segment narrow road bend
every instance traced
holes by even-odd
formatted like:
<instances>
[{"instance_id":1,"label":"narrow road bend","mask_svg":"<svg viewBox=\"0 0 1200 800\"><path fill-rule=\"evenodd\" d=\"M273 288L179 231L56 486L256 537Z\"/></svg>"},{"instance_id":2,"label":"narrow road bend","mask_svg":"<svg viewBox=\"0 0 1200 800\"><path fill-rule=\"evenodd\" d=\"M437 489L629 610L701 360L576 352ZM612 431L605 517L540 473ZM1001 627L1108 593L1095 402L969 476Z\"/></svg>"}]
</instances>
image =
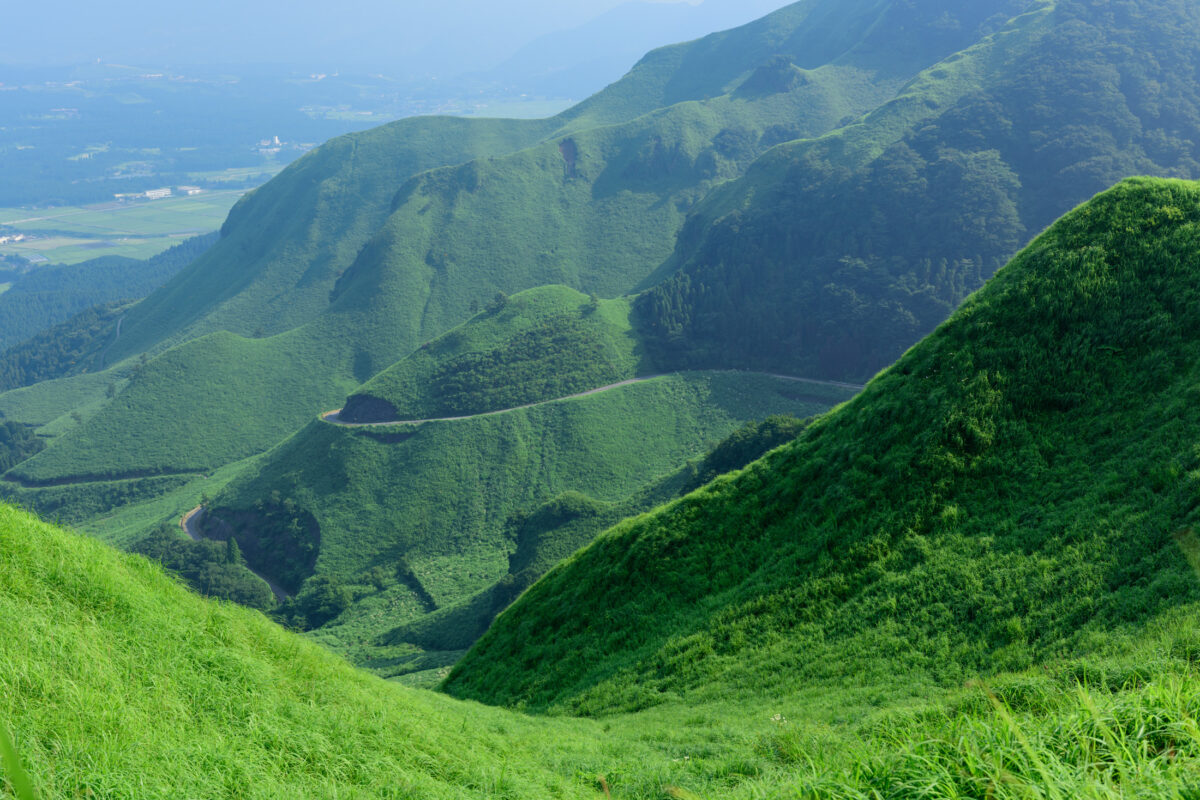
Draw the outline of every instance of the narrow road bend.
<instances>
[{"instance_id":1,"label":"narrow road bend","mask_svg":"<svg viewBox=\"0 0 1200 800\"><path fill-rule=\"evenodd\" d=\"M194 541L201 541L204 537L200 534L199 527L204 511L203 504L198 506L184 514L179 523L182 530ZM247 566L252 573L267 583L273 593L280 602L289 599L290 595L286 592L272 580Z\"/></svg>"}]
</instances>

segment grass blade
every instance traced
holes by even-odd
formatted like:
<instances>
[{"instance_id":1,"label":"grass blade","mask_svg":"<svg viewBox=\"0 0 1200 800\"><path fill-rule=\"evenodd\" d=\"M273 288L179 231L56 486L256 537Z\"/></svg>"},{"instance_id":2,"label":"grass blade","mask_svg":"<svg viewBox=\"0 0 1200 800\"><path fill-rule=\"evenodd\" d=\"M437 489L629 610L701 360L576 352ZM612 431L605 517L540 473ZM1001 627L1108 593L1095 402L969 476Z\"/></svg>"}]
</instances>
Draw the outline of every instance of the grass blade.
<instances>
[{"instance_id":1,"label":"grass blade","mask_svg":"<svg viewBox=\"0 0 1200 800\"><path fill-rule=\"evenodd\" d=\"M18 800L38 800L27 772L24 771L12 740L5 727L0 724L0 758L6 777Z\"/></svg>"}]
</instances>

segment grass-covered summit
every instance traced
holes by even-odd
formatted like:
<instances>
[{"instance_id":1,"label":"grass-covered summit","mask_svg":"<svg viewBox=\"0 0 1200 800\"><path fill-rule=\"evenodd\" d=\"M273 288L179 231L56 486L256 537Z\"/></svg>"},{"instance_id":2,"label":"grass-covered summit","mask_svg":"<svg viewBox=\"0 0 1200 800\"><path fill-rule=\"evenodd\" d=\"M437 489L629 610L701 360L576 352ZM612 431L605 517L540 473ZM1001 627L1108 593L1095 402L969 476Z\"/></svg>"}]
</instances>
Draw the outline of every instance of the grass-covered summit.
<instances>
[{"instance_id":1,"label":"grass-covered summit","mask_svg":"<svg viewBox=\"0 0 1200 800\"><path fill-rule=\"evenodd\" d=\"M789 685L881 680L891 674L952 684L979 672L1016 669L1086 652L1115 631L1137 630L1173 607L1200 599L1200 580L1189 560L1198 550L1197 379L1200 375L1200 189L1192 183L1139 179L1127 181L1072 212L1042 235L945 324L871 382L862 394L812 425L798 441L654 514L622 523L540 581L501 617L449 677L445 688L457 696L590 711L650 705L672 698L778 691Z\"/></svg>"},{"instance_id":2,"label":"grass-covered summit","mask_svg":"<svg viewBox=\"0 0 1200 800\"><path fill-rule=\"evenodd\" d=\"M545 286L510 297L499 295L491 300L477 317L425 346L373 378L349 397L339 417L346 422L412 420L477 414L562 397L626 380L646 371L639 342L629 321L630 303L623 299L602 301L564 286Z\"/></svg>"}]
</instances>

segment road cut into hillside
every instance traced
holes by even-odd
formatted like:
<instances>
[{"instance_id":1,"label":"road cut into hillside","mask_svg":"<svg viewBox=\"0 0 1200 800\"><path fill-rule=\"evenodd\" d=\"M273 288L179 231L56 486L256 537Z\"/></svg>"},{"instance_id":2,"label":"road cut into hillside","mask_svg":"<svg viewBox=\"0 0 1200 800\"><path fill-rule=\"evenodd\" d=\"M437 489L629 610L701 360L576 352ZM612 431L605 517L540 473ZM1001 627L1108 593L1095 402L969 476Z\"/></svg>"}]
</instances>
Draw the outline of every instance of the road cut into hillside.
<instances>
[{"instance_id":1,"label":"road cut into hillside","mask_svg":"<svg viewBox=\"0 0 1200 800\"><path fill-rule=\"evenodd\" d=\"M415 425L437 422L452 422L504 414L536 407L585 397L623 387L667 377L677 373L667 373L624 380L578 393L519 406L469 415L410 420L401 420L374 422L348 422L340 419L341 408L321 413L318 418L323 422L344 427L361 427ZM780 374L747 372L746 374L757 374L788 381L859 391L863 389L863 385L790 376Z\"/></svg>"}]
</instances>

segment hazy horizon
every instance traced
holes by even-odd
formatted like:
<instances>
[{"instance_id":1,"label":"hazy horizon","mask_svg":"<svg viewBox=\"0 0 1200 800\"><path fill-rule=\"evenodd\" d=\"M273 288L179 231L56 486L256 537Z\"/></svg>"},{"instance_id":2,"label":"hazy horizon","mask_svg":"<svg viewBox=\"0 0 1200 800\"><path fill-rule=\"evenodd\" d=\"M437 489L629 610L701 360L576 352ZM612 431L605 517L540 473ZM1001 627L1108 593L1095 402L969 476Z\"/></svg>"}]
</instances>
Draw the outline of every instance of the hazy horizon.
<instances>
[{"instance_id":1,"label":"hazy horizon","mask_svg":"<svg viewBox=\"0 0 1200 800\"><path fill-rule=\"evenodd\" d=\"M380 0L348 0L333 12L329 4L300 0L279 13L280 6L248 5L228 0L215 0L202 6L173 7L141 0L114 0L110 3L84 6L65 0L51 0L7 11L8 29L36 32L40 26L54 25L53 36L13 36L0 59L0 64L12 67L56 67L101 62L125 62L173 66L216 65L245 66L271 64L334 71L383 72L406 78L447 77L494 68L537 39L584 26L618 7L643 2L686 6L691 13L643 15L660 30L631 31L633 40L657 46L747 22L790 3L785 0L612 0L522 0L502 6L471 0L446 0L436 5Z\"/></svg>"}]
</instances>

